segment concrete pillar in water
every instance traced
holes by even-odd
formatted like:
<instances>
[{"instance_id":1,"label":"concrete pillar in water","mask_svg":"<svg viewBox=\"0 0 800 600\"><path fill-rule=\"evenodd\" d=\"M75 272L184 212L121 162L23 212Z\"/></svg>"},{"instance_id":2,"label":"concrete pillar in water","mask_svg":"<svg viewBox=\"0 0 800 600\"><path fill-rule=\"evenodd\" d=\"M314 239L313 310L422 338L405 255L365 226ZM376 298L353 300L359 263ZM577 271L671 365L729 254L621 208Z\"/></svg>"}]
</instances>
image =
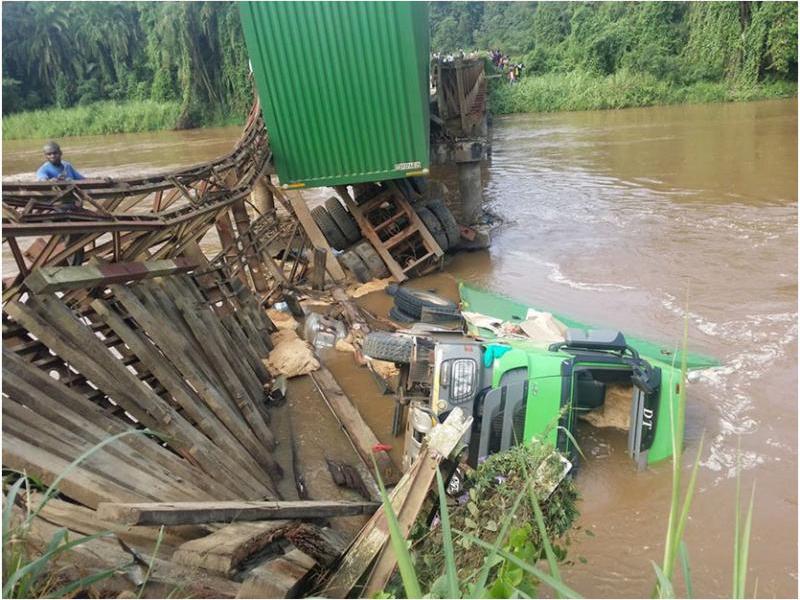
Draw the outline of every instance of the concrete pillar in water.
<instances>
[{"instance_id":1,"label":"concrete pillar in water","mask_svg":"<svg viewBox=\"0 0 800 600\"><path fill-rule=\"evenodd\" d=\"M461 201L461 211L464 224L470 225L476 222L481 214L483 197L482 196L481 165L480 161L457 162L459 185L459 189Z\"/></svg>"},{"instance_id":2,"label":"concrete pillar in water","mask_svg":"<svg viewBox=\"0 0 800 600\"><path fill-rule=\"evenodd\" d=\"M264 214L275 209L273 193L267 188L268 179L269 175L263 175L257 179L251 193L251 201L260 214Z\"/></svg>"}]
</instances>

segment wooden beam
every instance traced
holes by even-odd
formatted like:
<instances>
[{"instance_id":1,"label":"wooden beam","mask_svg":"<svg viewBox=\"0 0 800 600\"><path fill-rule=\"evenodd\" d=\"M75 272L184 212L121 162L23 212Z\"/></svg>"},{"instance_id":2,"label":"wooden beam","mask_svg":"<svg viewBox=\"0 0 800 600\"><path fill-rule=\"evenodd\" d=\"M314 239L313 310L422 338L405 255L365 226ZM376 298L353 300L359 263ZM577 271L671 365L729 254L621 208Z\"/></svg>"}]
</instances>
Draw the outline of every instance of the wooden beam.
<instances>
[{"instance_id":1,"label":"wooden beam","mask_svg":"<svg viewBox=\"0 0 800 600\"><path fill-rule=\"evenodd\" d=\"M99 508L99 518L127 525L169 525L240 521L252 521L282 519L309 519L371 514L378 508L379 503L369 502L324 501L205 501L201 502L158 502L127 504L113 503L102 503Z\"/></svg>"},{"instance_id":2,"label":"wooden beam","mask_svg":"<svg viewBox=\"0 0 800 600\"><path fill-rule=\"evenodd\" d=\"M382 450L373 450L380 442L354 405L341 388L327 368L321 366L318 370L309 374L311 378L333 413L344 429L353 446L371 474L374 468L372 457L376 459L381 477L386 485L393 485L399 480L400 474L386 451Z\"/></svg>"},{"instance_id":3,"label":"wooden beam","mask_svg":"<svg viewBox=\"0 0 800 600\"><path fill-rule=\"evenodd\" d=\"M297 218L311 242L312 246L325 249L327 254L326 267L336 283L346 280L346 276L342 268L339 264L332 251L328 242L314 220L305 202L299 193L292 195L289 200Z\"/></svg>"},{"instance_id":4,"label":"wooden beam","mask_svg":"<svg viewBox=\"0 0 800 600\"><path fill-rule=\"evenodd\" d=\"M185 258L177 258L171 260L167 260L74 266L43 267L35 270L25 279L24 283L33 293L49 293L60 291L88 288L115 283L121 283L187 272L195 268L197 264Z\"/></svg>"},{"instance_id":5,"label":"wooden beam","mask_svg":"<svg viewBox=\"0 0 800 600\"><path fill-rule=\"evenodd\" d=\"M187 542L178 548L172 558L173 562L192 568L201 568L222 573L226 575L230 574L246 559L264 549L273 542L281 538L286 530L293 525L290 521L279 520L259 523L230 523L208 536Z\"/></svg>"},{"instance_id":6,"label":"wooden beam","mask_svg":"<svg viewBox=\"0 0 800 600\"><path fill-rule=\"evenodd\" d=\"M455 407L443 424L435 426L427 438L427 445L391 493L389 499L404 529L407 523L413 523L429 490L440 462L452 453L472 423L472 418L464 415L461 409ZM343 558L337 571L332 575L323 592L326 597L341 598L347 597L355 585L369 569L376 557L381 557L367 582L367 589L373 589L377 581L383 581L393 569L397 559L389 547L389 529L385 511L381 506L361 530Z\"/></svg>"}]
</instances>

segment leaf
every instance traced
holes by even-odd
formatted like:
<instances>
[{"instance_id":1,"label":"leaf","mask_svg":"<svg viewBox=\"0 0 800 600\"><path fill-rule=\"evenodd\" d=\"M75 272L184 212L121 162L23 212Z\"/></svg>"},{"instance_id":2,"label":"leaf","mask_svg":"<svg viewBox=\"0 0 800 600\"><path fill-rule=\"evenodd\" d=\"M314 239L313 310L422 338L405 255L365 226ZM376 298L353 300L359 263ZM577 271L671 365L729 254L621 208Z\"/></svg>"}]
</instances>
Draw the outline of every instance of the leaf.
<instances>
[{"instance_id":1,"label":"leaf","mask_svg":"<svg viewBox=\"0 0 800 600\"><path fill-rule=\"evenodd\" d=\"M498 527L497 523L493 520L489 520L484 526L485 529L492 532L496 532L498 528Z\"/></svg>"},{"instance_id":2,"label":"leaf","mask_svg":"<svg viewBox=\"0 0 800 600\"><path fill-rule=\"evenodd\" d=\"M457 598L461 596L458 580L453 548L453 544L448 511L443 481L439 468L437 468L436 473L442 531L442 541L445 558L445 572L447 584L446 592L448 598Z\"/></svg>"},{"instance_id":3,"label":"leaf","mask_svg":"<svg viewBox=\"0 0 800 600\"><path fill-rule=\"evenodd\" d=\"M502 558L518 566L524 571L539 579L561 594L564 598L582 598L579 594L570 588L562 581L555 579L545 572L528 563L516 557L512 554L495 546L493 546L465 532L458 532L470 539L473 543L498 555Z\"/></svg>"},{"instance_id":4,"label":"leaf","mask_svg":"<svg viewBox=\"0 0 800 600\"><path fill-rule=\"evenodd\" d=\"M397 562L399 572L408 598L420 598L422 595L418 578L416 574L406 541L402 535L398 521L382 480L374 453L372 459L374 464L377 481L389 530L391 543Z\"/></svg>"},{"instance_id":5,"label":"leaf","mask_svg":"<svg viewBox=\"0 0 800 600\"><path fill-rule=\"evenodd\" d=\"M651 563L656 573L658 583L657 585L659 598L674 598L675 596L672 584L669 579L655 562L651 561Z\"/></svg>"},{"instance_id":6,"label":"leaf","mask_svg":"<svg viewBox=\"0 0 800 600\"><path fill-rule=\"evenodd\" d=\"M470 513L473 517L478 518L479 514L480 514L477 506L474 502L470 502L467 504L467 508Z\"/></svg>"},{"instance_id":7,"label":"leaf","mask_svg":"<svg viewBox=\"0 0 800 600\"><path fill-rule=\"evenodd\" d=\"M466 516L465 521L465 525L470 528L472 529L476 529L478 528L478 524L473 520Z\"/></svg>"},{"instance_id":8,"label":"leaf","mask_svg":"<svg viewBox=\"0 0 800 600\"><path fill-rule=\"evenodd\" d=\"M686 588L686 598L692 598L693 594L691 578L690 563L689 561L688 550L685 543L682 539L679 546L679 556L681 564L683 578Z\"/></svg>"}]
</instances>

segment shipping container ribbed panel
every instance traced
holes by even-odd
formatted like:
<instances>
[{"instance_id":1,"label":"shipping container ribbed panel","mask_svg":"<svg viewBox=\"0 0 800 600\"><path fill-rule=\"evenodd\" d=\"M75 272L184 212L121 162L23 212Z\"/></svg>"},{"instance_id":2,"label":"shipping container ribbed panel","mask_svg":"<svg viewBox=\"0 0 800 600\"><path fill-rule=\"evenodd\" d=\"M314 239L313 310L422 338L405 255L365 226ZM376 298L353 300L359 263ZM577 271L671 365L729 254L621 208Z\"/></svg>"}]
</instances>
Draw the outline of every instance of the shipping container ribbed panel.
<instances>
[{"instance_id":1,"label":"shipping container ribbed panel","mask_svg":"<svg viewBox=\"0 0 800 600\"><path fill-rule=\"evenodd\" d=\"M429 55L428 10L427 2L242 2L240 6L242 24L280 184L289 187L315 187L383 180L426 173L429 166Z\"/></svg>"}]
</instances>

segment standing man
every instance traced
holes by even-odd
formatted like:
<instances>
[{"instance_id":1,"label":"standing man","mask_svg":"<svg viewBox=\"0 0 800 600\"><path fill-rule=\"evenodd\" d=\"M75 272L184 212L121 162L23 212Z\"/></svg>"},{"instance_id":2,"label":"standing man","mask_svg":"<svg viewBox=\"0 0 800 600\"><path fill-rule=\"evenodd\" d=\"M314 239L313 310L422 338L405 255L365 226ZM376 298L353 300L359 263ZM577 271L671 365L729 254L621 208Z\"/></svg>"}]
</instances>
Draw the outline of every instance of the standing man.
<instances>
[{"instance_id":1,"label":"standing man","mask_svg":"<svg viewBox=\"0 0 800 600\"><path fill-rule=\"evenodd\" d=\"M37 170L36 175L37 180L41 181L54 180L82 180L86 178L77 172L69 162L61 160L62 154L60 147L55 141L49 141L44 145L43 150L47 161Z\"/></svg>"}]
</instances>

